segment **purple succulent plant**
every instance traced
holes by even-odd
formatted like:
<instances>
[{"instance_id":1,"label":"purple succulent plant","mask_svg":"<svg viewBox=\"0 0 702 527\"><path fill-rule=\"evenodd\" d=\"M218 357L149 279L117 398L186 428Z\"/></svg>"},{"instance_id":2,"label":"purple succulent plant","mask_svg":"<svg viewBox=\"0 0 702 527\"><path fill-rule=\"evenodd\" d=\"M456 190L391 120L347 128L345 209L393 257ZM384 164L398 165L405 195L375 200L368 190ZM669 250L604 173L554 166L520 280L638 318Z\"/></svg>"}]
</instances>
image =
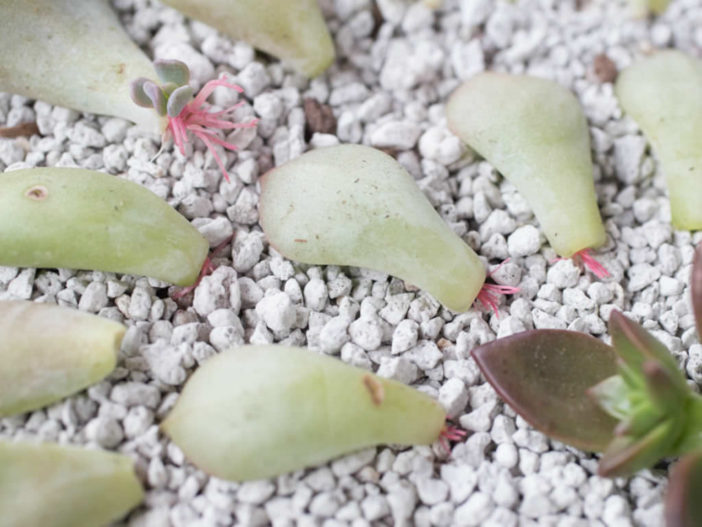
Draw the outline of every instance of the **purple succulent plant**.
<instances>
[{"instance_id":1,"label":"purple succulent plant","mask_svg":"<svg viewBox=\"0 0 702 527\"><path fill-rule=\"evenodd\" d=\"M553 438L588 451L603 452L599 467L600 476L626 476L653 465L663 458L683 456L671 472L666 504L667 527L689 527L702 525L702 505L694 498L702 495L702 396L691 389L676 360L662 344L642 327L615 310L610 316L609 324L612 346L590 336L574 332L557 330L537 330L525 332L491 342L474 349L472 353L484 376L507 403L533 426ZM692 301L698 333L702 336L702 244L695 253L691 281Z\"/></svg>"}]
</instances>

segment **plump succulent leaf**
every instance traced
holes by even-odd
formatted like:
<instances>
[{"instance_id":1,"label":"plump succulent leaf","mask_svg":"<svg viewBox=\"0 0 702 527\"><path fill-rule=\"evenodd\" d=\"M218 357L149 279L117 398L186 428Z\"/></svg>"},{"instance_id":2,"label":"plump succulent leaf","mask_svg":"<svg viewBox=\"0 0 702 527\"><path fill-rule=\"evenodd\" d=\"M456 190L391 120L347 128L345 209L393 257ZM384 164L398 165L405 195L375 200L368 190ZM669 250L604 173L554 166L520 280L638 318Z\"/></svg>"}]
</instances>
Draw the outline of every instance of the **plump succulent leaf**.
<instances>
[{"instance_id":1,"label":"plump succulent leaf","mask_svg":"<svg viewBox=\"0 0 702 527\"><path fill-rule=\"evenodd\" d=\"M132 459L124 455L70 446L0 441L0 526L5 527L93 527L106 525L122 516L143 500L143 491L134 471Z\"/></svg>"},{"instance_id":2,"label":"plump succulent leaf","mask_svg":"<svg viewBox=\"0 0 702 527\"><path fill-rule=\"evenodd\" d=\"M618 355L624 362L629 371L639 380L641 389L646 386L646 380L644 372L644 364L648 361L660 364L665 370L667 376L673 387L683 393L687 393L688 389L685 378L681 372L675 359L661 342L638 324L624 316L621 312L615 310L610 314L609 329L613 345Z\"/></svg>"},{"instance_id":3,"label":"plump succulent leaf","mask_svg":"<svg viewBox=\"0 0 702 527\"><path fill-rule=\"evenodd\" d=\"M419 188L414 179L395 159L376 149L359 145L342 145L312 150L268 172L261 180L260 215L261 226L275 249L290 259L313 264L355 265L382 271L401 278L429 292L450 309L464 311L470 308L485 280L484 265L472 249L448 227Z\"/></svg>"},{"instance_id":4,"label":"plump succulent leaf","mask_svg":"<svg viewBox=\"0 0 702 527\"><path fill-rule=\"evenodd\" d=\"M616 95L623 110L635 120L651 143L658 159L668 187L673 225L680 229L696 230L702 228L702 88L702 60L676 50L663 50L641 59L620 73L615 86Z\"/></svg>"},{"instance_id":5,"label":"plump succulent leaf","mask_svg":"<svg viewBox=\"0 0 702 527\"><path fill-rule=\"evenodd\" d=\"M183 86L189 83L190 79L190 71L186 64L178 60L159 59L154 62L154 67L159 78L163 84L172 83L178 86Z\"/></svg>"},{"instance_id":6,"label":"plump succulent leaf","mask_svg":"<svg viewBox=\"0 0 702 527\"><path fill-rule=\"evenodd\" d=\"M691 278L691 287L692 302L696 323L698 337L702 340L702 243L700 243L696 250L693 262L693 266Z\"/></svg>"},{"instance_id":7,"label":"plump succulent leaf","mask_svg":"<svg viewBox=\"0 0 702 527\"><path fill-rule=\"evenodd\" d=\"M324 462L336 456L376 444L430 444L437 440L444 426L446 412L433 398L398 382L378 377L367 371L347 365L340 361L308 350L278 346L246 346L224 352L208 360L190 378L175 406L162 425L164 431L198 467L218 477L234 480L253 480L269 477Z\"/></svg>"},{"instance_id":8,"label":"plump succulent leaf","mask_svg":"<svg viewBox=\"0 0 702 527\"><path fill-rule=\"evenodd\" d=\"M160 115L166 115L167 99L164 93L158 85L151 81L145 81L142 86L143 91L150 100L153 107L158 113Z\"/></svg>"},{"instance_id":9,"label":"plump succulent leaf","mask_svg":"<svg viewBox=\"0 0 702 527\"><path fill-rule=\"evenodd\" d=\"M595 192L588 126L582 107L572 92L555 82L535 77L488 72L473 76L456 89L446 105L446 115L450 129L494 166L515 186L531 207L551 245L558 254L567 258L584 249L602 245L607 239L599 211Z\"/></svg>"},{"instance_id":10,"label":"plump succulent leaf","mask_svg":"<svg viewBox=\"0 0 702 527\"><path fill-rule=\"evenodd\" d=\"M0 418L39 408L85 388L101 380L114 369L121 342L126 330L123 324L75 310L54 305L22 301L1 301L0 306L0 362L3 366L0 370Z\"/></svg>"},{"instance_id":11,"label":"plump succulent leaf","mask_svg":"<svg viewBox=\"0 0 702 527\"><path fill-rule=\"evenodd\" d=\"M307 76L312 77L319 75L330 65L334 57L334 46L318 4L317 0L165 0L164 3L195 19L210 25L236 40L244 40L253 46L282 59Z\"/></svg>"},{"instance_id":12,"label":"plump succulent leaf","mask_svg":"<svg viewBox=\"0 0 702 527\"><path fill-rule=\"evenodd\" d=\"M521 333L487 343L473 350L472 354L487 380L510 406L535 427L551 437L588 451L603 451L613 438L616 420L603 411L586 393L587 389L613 376L617 372L614 350L599 340L584 334L558 330L536 330Z\"/></svg>"},{"instance_id":13,"label":"plump succulent leaf","mask_svg":"<svg viewBox=\"0 0 702 527\"><path fill-rule=\"evenodd\" d=\"M146 275L179 285L190 285L197 279L209 249L209 243L190 222L150 190L122 178L86 169L46 167L20 170L0 174L0 264L9 266L88 269Z\"/></svg>"},{"instance_id":14,"label":"plump succulent leaf","mask_svg":"<svg viewBox=\"0 0 702 527\"><path fill-rule=\"evenodd\" d=\"M667 527L699 527L702 523L702 450L698 450L681 458L674 466L669 475L669 480L665 503L665 518Z\"/></svg>"},{"instance_id":15,"label":"plump succulent leaf","mask_svg":"<svg viewBox=\"0 0 702 527\"><path fill-rule=\"evenodd\" d=\"M148 108L153 108L152 100L146 93L144 89L144 84L151 81L143 77L134 80L130 85L130 96L134 103L140 106Z\"/></svg>"},{"instance_id":16,"label":"plump succulent leaf","mask_svg":"<svg viewBox=\"0 0 702 527\"><path fill-rule=\"evenodd\" d=\"M0 18L2 25L0 36L0 91L13 93L86 112L115 116L133 121L147 131L162 133L167 123L152 110L135 105L129 96L129 83L138 77L155 78L156 74L150 60L128 35L108 2L103 0L9 0L0 2Z\"/></svg>"},{"instance_id":17,"label":"plump succulent leaf","mask_svg":"<svg viewBox=\"0 0 702 527\"><path fill-rule=\"evenodd\" d=\"M186 85L177 88L172 92L168 98L167 107L167 112L170 117L177 117L185 107L192 99L193 95L193 90L190 86Z\"/></svg>"}]
</instances>

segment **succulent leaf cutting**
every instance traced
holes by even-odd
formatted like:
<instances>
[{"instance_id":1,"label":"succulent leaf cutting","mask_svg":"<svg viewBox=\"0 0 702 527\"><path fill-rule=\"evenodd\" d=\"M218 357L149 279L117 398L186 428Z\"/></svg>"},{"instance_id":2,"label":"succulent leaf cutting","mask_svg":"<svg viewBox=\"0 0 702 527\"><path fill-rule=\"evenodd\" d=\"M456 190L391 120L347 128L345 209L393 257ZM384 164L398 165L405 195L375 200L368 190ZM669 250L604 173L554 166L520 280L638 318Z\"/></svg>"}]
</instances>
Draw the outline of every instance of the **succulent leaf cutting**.
<instances>
[{"instance_id":1,"label":"succulent leaf cutting","mask_svg":"<svg viewBox=\"0 0 702 527\"><path fill-rule=\"evenodd\" d=\"M605 244L606 234L598 209L594 185L588 126L582 110L575 96L567 89L554 82L534 77L488 72L474 76L459 87L451 96L445 109L450 129L460 138L487 160L515 186L531 207L553 249L562 257L579 260L598 277L609 276L607 270L595 260L589 250Z\"/></svg>"},{"instance_id":2,"label":"succulent leaf cutting","mask_svg":"<svg viewBox=\"0 0 702 527\"><path fill-rule=\"evenodd\" d=\"M185 147L190 133L201 140L212 154L226 181L230 181L224 162L214 146L217 145L233 151L237 149L236 145L221 138L212 130L231 130L239 128L248 128L256 126L258 120L254 119L245 123L235 123L225 118L242 105L241 101L223 110L211 112L208 108L207 99L217 87L225 87L242 94L244 89L222 78L208 81L196 96L189 85L190 73L186 64L177 60L158 60L153 65L162 84L158 85L153 81L142 77L133 81L130 88L131 98L137 105L154 109L159 115L167 117L168 123L163 140L171 137L182 155L186 154Z\"/></svg>"}]
</instances>

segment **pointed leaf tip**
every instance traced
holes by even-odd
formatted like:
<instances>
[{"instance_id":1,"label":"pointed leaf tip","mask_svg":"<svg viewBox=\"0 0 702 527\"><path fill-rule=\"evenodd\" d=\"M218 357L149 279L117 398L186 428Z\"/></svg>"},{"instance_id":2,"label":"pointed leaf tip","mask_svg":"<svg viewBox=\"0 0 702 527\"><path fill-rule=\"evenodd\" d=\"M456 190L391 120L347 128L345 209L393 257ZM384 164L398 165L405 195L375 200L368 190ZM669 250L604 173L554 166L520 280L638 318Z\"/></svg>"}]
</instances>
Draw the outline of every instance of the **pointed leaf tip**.
<instances>
[{"instance_id":1,"label":"pointed leaf tip","mask_svg":"<svg viewBox=\"0 0 702 527\"><path fill-rule=\"evenodd\" d=\"M702 524L702 502L699 498L702 494L702 450L698 450L683 457L672 469L670 473L667 493L665 499L665 517L667 527L696 527Z\"/></svg>"},{"instance_id":2,"label":"pointed leaf tip","mask_svg":"<svg viewBox=\"0 0 702 527\"><path fill-rule=\"evenodd\" d=\"M643 366L645 361L654 361L659 363L665 370L677 389L687 393L688 389L685 378L681 372L676 360L662 343L637 323L631 320L615 309L610 315L609 324L609 329L615 351L626 364L630 373L639 378L643 387L644 380Z\"/></svg>"},{"instance_id":3,"label":"pointed leaf tip","mask_svg":"<svg viewBox=\"0 0 702 527\"><path fill-rule=\"evenodd\" d=\"M617 374L616 357L612 348L596 338L580 333L558 330L533 330L493 341L474 349L472 354L485 377L505 401L526 420L545 434L584 450L603 451L612 439L616 420L604 412L586 393L589 388Z\"/></svg>"},{"instance_id":4,"label":"pointed leaf tip","mask_svg":"<svg viewBox=\"0 0 702 527\"><path fill-rule=\"evenodd\" d=\"M691 288L692 302L696 323L698 337L702 340L702 243L700 243L697 248L694 256L691 279Z\"/></svg>"},{"instance_id":5,"label":"pointed leaf tip","mask_svg":"<svg viewBox=\"0 0 702 527\"><path fill-rule=\"evenodd\" d=\"M159 78L164 83L173 83L179 86L188 85L190 78L190 73L188 67L184 62L177 60L172 60L160 59L154 62L154 67Z\"/></svg>"},{"instance_id":6,"label":"pointed leaf tip","mask_svg":"<svg viewBox=\"0 0 702 527\"><path fill-rule=\"evenodd\" d=\"M168 116L173 118L178 116L188 103L192 100L193 90L189 85L177 87L170 95L167 104L167 110Z\"/></svg>"}]
</instances>

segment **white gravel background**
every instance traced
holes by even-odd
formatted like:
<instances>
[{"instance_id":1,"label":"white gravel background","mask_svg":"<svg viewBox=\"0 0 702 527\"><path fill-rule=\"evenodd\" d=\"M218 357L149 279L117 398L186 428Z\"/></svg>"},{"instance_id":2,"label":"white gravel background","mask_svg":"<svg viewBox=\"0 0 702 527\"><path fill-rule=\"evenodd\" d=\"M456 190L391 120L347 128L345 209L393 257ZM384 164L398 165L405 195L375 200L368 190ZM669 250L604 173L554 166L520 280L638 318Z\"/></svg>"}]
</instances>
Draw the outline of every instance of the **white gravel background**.
<instances>
[{"instance_id":1,"label":"white gravel background","mask_svg":"<svg viewBox=\"0 0 702 527\"><path fill-rule=\"evenodd\" d=\"M176 302L168 297L175 289L154 280L97 272L0 268L0 297L54 302L122 321L129 326L117 369L108 379L65 401L33 413L0 420L0 437L37 438L64 443L97 445L132 456L147 492L145 502L124 523L133 527L287 526L448 525L661 526L665 470L643 471L633 478L609 480L596 476L597 458L550 440L527 425L497 398L468 354L475 345L530 328L567 328L605 337L608 314L616 307L641 322L669 346L695 385L702 383L702 348L695 332L687 288L693 249L702 236L671 229L663 176L634 122L622 116L610 83L602 82L594 72L594 56L604 53L621 69L653 47L672 47L702 55L702 0L675 0L664 16L648 21L630 19L625 3L605 0L520 0L516 5L500 0L447 0L440 10L394 0L322 0L338 53L336 63L322 76L309 82L242 42L233 42L207 27L149 0L114 0L130 34L153 57L179 58L188 63L198 86L224 71L245 89L248 102L237 118L261 117L258 130L239 130L229 136L242 150L227 157L232 183L225 183L216 165L198 142L185 159L170 146L152 162L161 142L119 119L93 116L0 93L0 121L7 125L36 120L42 135L0 141L0 168L75 166L106 171L142 184L170 202L215 245L235 233L234 243L215 260L222 265L190 295ZM365 450L316 468L258 482L238 484L210 478L185 461L182 453L159 433L158 424L173 405L189 374L210 356L235 344L272 342L306 346L414 386L436 397L470 434L447 455L437 446L400 449L383 446ZM522 291L502 303L499 317L477 309L459 314L447 311L428 295L385 274L352 268L302 266L286 260L269 247L257 221L258 175L308 149L339 143L365 143L392 152L409 171L448 224L493 265L512 257L495 278ZM567 261L556 262L524 200L488 164L472 156L446 128L443 103L459 82L484 69L551 77L576 92L590 123L598 198L610 241L597 255L613 276L600 282ZM304 97L330 105L338 124L329 133L305 134ZM220 89L213 100L222 105L232 102L232 94Z\"/></svg>"}]
</instances>

